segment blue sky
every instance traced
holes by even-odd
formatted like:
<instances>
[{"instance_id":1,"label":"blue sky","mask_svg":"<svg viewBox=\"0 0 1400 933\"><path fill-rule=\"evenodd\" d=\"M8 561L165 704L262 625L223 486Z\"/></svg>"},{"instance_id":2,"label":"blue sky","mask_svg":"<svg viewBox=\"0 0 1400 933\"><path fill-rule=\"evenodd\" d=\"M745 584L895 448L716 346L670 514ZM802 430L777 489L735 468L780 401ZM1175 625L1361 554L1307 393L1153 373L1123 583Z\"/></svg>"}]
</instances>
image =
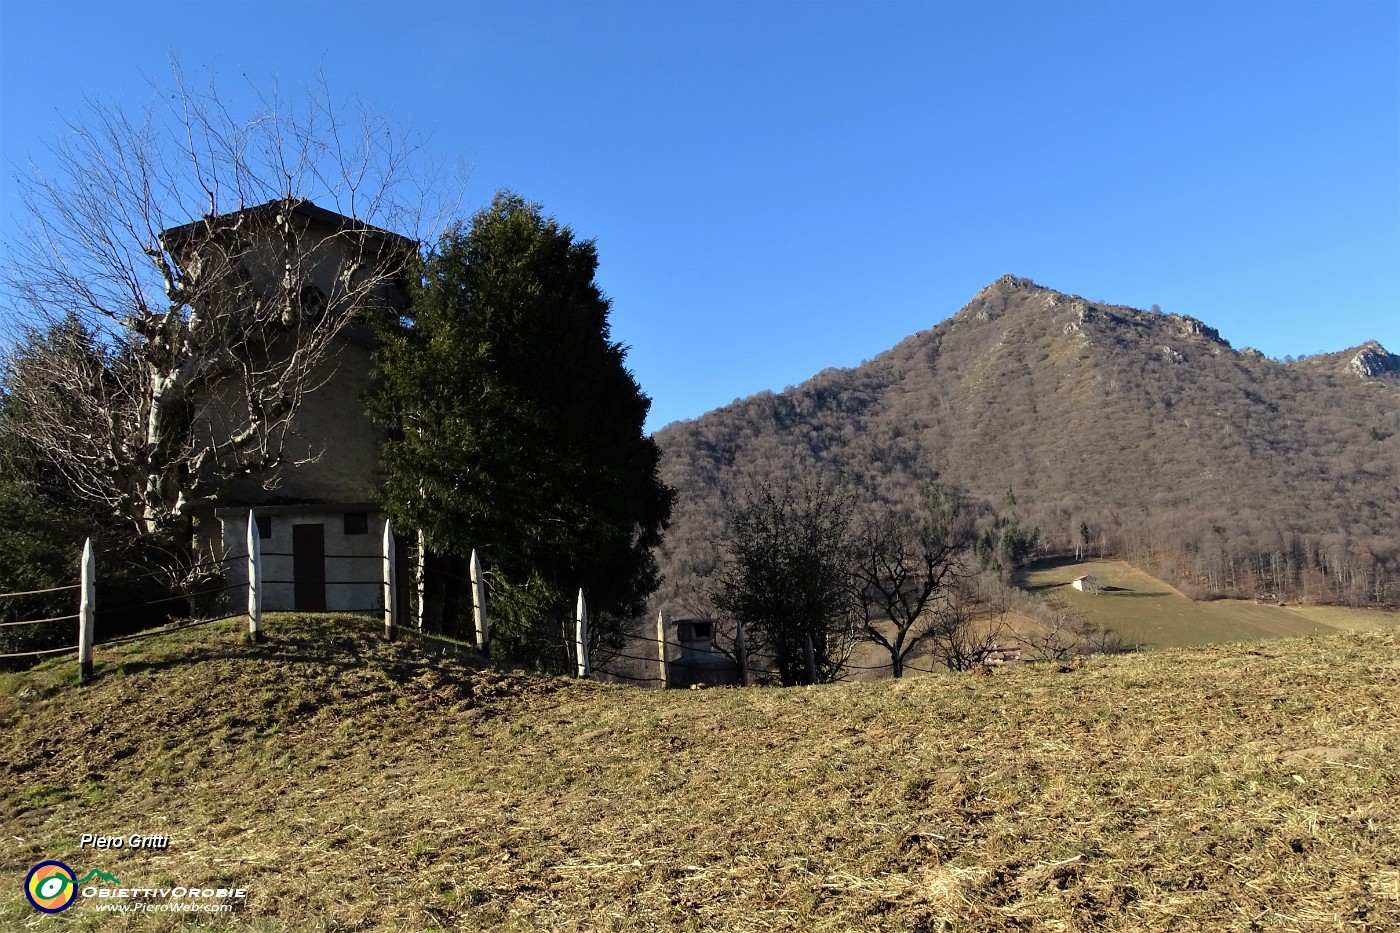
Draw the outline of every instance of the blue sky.
<instances>
[{"instance_id":1,"label":"blue sky","mask_svg":"<svg viewBox=\"0 0 1400 933\"><path fill-rule=\"evenodd\" d=\"M828 366L852 366L955 313L980 288L1007 271L1094 300L1191 314L1218 328L1236 347L1252 345L1273 356L1340 350L1373 338L1400 353L1400 2L583 3L293 2L77 3L0 1L0 134L7 171L0 193L0 233L9 234L16 205L10 169L36 160L93 93L140 108L176 56L187 72L212 72L222 87L304 84L323 69L335 93L358 96L391 121L428 134L434 154L467 167L465 212L508 185L599 244L601 285L614 301L614 336L630 346L629 363L654 402L650 428L697 415L741 396L798 383Z\"/></svg>"}]
</instances>

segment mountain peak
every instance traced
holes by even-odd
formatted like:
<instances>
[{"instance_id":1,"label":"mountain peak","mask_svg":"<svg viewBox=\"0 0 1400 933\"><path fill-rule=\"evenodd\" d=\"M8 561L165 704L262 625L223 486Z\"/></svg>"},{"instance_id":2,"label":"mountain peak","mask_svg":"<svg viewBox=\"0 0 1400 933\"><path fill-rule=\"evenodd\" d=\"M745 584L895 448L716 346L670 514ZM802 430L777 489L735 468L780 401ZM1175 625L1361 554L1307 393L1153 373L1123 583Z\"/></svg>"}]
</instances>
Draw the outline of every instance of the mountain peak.
<instances>
[{"instance_id":1,"label":"mountain peak","mask_svg":"<svg viewBox=\"0 0 1400 933\"><path fill-rule=\"evenodd\" d=\"M1326 556L1376 541L1365 567L1384 567L1385 580L1400 579L1392 516L1400 513L1400 432L1394 419L1400 384L1400 359L1375 342L1285 367L1250 349L1233 352L1215 329L1193 317L1094 301L1008 274L988 284L956 314L858 367L825 373L782 393L749 399L657 432L663 479L678 490L678 505L659 564L668 582L662 599L687 600L703 589L693 579L711 571L730 492L754 481L780 485L802 470L840 478L873 509L905 510L919 501L921 485L931 478L990 508L1014 487L1022 527L1039 526L1046 546L1068 553L1083 545L1085 527L1108 545L1180 568L1184 584L1236 595L1303 589L1305 580L1275 561L1280 533L1297 537L1305 554ZM1308 593L1327 588L1328 598L1373 598L1380 570L1373 576L1308 577ZM1202 571L1205 553L1218 563Z\"/></svg>"},{"instance_id":2,"label":"mountain peak","mask_svg":"<svg viewBox=\"0 0 1400 933\"><path fill-rule=\"evenodd\" d=\"M1360 346L1348 365L1348 370L1361 378L1373 378L1390 373L1400 373L1400 357L1390 353L1377 341L1371 340Z\"/></svg>"},{"instance_id":3,"label":"mountain peak","mask_svg":"<svg viewBox=\"0 0 1400 933\"><path fill-rule=\"evenodd\" d=\"M993 282L979 291L973 298L972 303L994 295L1002 295L1027 290L1036 290L1049 291L1028 278L1016 276L1008 273L1001 276Z\"/></svg>"},{"instance_id":4,"label":"mountain peak","mask_svg":"<svg viewBox=\"0 0 1400 933\"><path fill-rule=\"evenodd\" d=\"M1148 352L1174 362L1183 362L1188 358L1180 351L1194 346L1198 352L1217 354L1231 346L1216 329L1189 315L1162 312L1154 306L1152 311L1091 301L1077 294L1068 294L1038 284L1030 279L1009 274L1002 276L979 291L954 318L984 322L1005 318L1006 322L997 328L1002 340L1013 333L1023 338L1044 328L1065 338L1074 338L1087 348L1099 342L1121 348L1136 346L1148 347Z\"/></svg>"},{"instance_id":5,"label":"mountain peak","mask_svg":"<svg viewBox=\"0 0 1400 933\"><path fill-rule=\"evenodd\" d=\"M1008 273L999 277L993 284L998 287L1011 290L1035 289L1042 288L1029 278L1021 277Z\"/></svg>"}]
</instances>

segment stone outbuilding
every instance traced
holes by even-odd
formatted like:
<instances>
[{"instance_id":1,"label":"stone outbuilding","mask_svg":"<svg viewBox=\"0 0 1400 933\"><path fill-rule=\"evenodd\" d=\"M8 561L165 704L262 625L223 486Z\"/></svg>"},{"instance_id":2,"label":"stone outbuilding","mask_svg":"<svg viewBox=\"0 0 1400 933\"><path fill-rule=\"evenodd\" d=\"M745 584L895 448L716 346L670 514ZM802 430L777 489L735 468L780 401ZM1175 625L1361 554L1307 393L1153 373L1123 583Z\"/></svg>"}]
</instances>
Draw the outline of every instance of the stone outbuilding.
<instances>
[{"instance_id":1,"label":"stone outbuilding","mask_svg":"<svg viewBox=\"0 0 1400 933\"><path fill-rule=\"evenodd\" d=\"M716 622L708 619L684 619L674 622L675 642L680 648L680 657L669 663L669 678L672 687L737 685L741 681L738 663L719 652L714 641Z\"/></svg>"},{"instance_id":2,"label":"stone outbuilding","mask_svg":"<svg viewBox=\"0 0 1400 933\"><path fill-rule=\"evenodd\" d=\"M1089 593L1099 593L1102 588L1101 584L1097 577L1090 575L1084 575L1074 580L1071 584L1072 587L1078 590Z\"/></svg>"}]
</instances>

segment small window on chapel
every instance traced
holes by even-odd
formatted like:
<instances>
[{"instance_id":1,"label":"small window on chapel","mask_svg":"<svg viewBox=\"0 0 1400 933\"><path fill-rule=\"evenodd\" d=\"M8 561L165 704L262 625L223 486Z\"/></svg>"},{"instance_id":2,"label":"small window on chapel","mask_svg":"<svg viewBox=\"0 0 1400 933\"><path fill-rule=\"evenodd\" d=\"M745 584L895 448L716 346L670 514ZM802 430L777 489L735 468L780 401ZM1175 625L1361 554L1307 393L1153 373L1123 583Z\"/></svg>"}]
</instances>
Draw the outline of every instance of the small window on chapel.
<instances>
[{"instance_id":1,"label":"small window on chapel","mask_svg":"<svg viewBox=\"0 0 1400 933\"><path fill-rule=\"evenodd\" d=\"M344 516L344 535L363 535L368 534L368 512L346 512Z\"/></svg>"},{"instance_id":2,"label":"small window on chapel","mask_svg":"<svg viewBox=\"0 0 1400 933\"><path fill-rule=\"evenodd\" d=\"M258 537L261 539L270 539L272 536L272 527L271 516L256 516L255 519L258 531Z\"/></svg>"}]
</instances>

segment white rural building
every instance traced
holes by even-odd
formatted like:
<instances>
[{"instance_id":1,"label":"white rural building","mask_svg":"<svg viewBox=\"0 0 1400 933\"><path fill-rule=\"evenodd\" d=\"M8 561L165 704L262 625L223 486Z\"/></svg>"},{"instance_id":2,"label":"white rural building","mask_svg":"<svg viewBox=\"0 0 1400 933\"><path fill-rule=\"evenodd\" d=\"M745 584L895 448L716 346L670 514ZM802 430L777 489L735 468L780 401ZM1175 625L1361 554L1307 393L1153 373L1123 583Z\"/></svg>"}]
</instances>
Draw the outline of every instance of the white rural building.
<instances>
[{"instance_id":1,"label":"white rural building","mask_svg":"<svg viewBox=\"0 0 1400 933\"><path fill-rule=\"evenodd\" d=\"M247 517L252 510L261 542L265 581L264 610L379 612L383 610L383 517L373 499L380 480L378 449L384 433L366 414L362 399L370 392L374 334L360 322L345 325L334 336L334 351L307 380L316 390L307 391L287 429L283 462L270 489L261 476L222 475L210 510L195 516L200 549L220 558L246 553ZM348 283L373 263L389 270L374 291L357 297L365 302L361 314L396 314L406 303L407 274L388 274L418 247L413 241L301 200L272 202L165 230L160 237L184 275L196 280L202 275L227 276L230 290L243 289L270 301L288 288L287 277L295 275L305 307L325 307L346 299ZM218 449L228 445L241 422L224 418L227 409L241 416L234 397L217 385L195 414L196 430ZM246 563L232 560L225 572L229 585L246 583Z\"/></svg>"}]
</instances>

